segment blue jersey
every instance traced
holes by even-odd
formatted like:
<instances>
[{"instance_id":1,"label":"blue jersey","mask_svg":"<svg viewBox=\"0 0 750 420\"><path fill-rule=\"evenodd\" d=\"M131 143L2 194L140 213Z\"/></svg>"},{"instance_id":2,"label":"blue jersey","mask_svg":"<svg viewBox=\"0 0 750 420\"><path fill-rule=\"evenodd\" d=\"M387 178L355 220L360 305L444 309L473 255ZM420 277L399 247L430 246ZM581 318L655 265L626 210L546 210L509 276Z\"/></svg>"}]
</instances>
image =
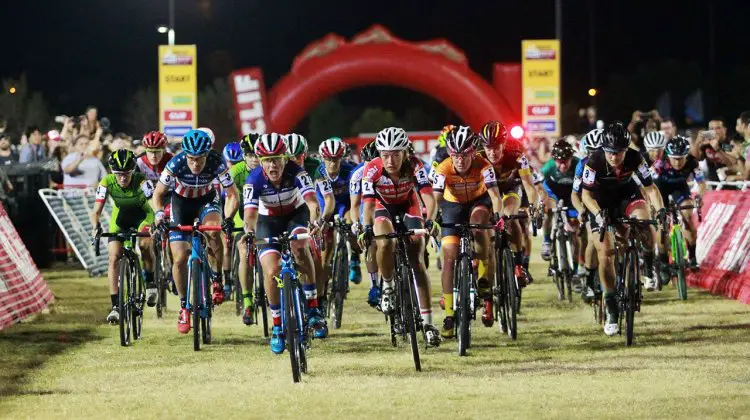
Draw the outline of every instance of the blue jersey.
<instances>
[{"instance_id":1,"label":"blue jersey","mask_svg":"<svg viewBox=\"0 0 750 420\"><path fill-rule=\"evenodd\" d=\"M362 162L355 166L350 177L349 190L349 196L361 196L362 192L361 187L361 183L364 173L364 169L366 162Z\"/></svg>"},{"instance_id":2,"label":"blue jersey","mask_svg":"<svg viewBox=\"0 0 750 420\"><path fill-rule=\"evenodd\" d=\"M581 190L582 178L585 166L588 160L588 156L580 159L576 167L575 172L573 184L573 193L581 194Z\"/></svg>"},{"instance_id":3,"label":"blue jersey","mask_svg":"<svg viewBox=\"0 0 750 420\"><path fill-rule=\"evenodd\" d=\"M223 187L227 188L233 186L233 180L224 161L222 156L218 153L212 150L206 157L206 162L202 171L198 174L193 174L188 166L185 152L182 152L170 159L160 177L160 182L170 188L177 195L188 198L200 198L214 192L216 187L214 183L217 179Z\"/></svg>"},{"instance_id":4,"label":"blue jersey","mask_svg":"<svg viewBox=\"0 0 750 420\"><path fill-rule=\"evenodd\" d=\"M328 187L333 192L337 207L344 207L348 210L350 203L350 198L349 194L350 188L350 181L355 165L349 162L342 161L338 174L335 178L331 178L326 169L323 163L318 167L316 179L327 180L329 185L324 182L318 182L316 186L316 193L319 202L322 208L324 204L323 196L325 193L324 189Z\"/></svg>"},{"instance_id":5,"label":"blue jersey","mask_svg":"<svg viewBox=\"0 0 750 420\"><path fill-rule=\"evenodd\" d=\"M280 187L275 187L267 177L261 166L251 171L247 177L243 190L243 198L244 208L251 208L258 209L259 214L271 216L292 214L297 208L305 205L305 199L314 194L312 180L306 171L294 162L288 161L283 171Z\"/></svg>"}]
</instances>

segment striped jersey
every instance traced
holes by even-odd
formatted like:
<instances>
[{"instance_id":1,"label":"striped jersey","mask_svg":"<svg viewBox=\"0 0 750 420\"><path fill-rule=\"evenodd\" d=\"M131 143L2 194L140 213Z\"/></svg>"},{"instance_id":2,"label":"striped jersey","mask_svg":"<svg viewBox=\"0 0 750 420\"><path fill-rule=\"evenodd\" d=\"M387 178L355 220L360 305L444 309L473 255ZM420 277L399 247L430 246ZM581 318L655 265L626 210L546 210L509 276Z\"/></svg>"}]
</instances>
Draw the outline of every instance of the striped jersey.
<instances>
[{"instance_id":1,"label":"striped jersey","mask_svg":"<svg viewBox=\"0 0 750 420\"><path fill-rule=\"evenodd\" d=\"M199 174L193 174L188 166L185 152L182 152L173 157L167 164L160 178L160 182L174 191L177 195L188 198L198 198L214 192L216 179L225 188L233 186L233 180L225 163L221 155L213 150L207 154L205 166Z\"/></svg>"}]
</instances>

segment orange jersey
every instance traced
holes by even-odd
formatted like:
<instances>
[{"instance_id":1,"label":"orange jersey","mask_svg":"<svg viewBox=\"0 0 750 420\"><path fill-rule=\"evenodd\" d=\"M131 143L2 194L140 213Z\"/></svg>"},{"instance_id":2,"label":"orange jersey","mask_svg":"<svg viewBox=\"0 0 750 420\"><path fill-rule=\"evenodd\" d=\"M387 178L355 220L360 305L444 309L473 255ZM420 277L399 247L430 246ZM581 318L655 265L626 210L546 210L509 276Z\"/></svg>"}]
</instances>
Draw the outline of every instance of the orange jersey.
<instances>
[{"instance_id":1,"label":"orange jersey","mask_svg":"<svg viewBox=\"0 0 750 420\"><path fill-rule=\"evenodd\" d=\"M469 203L480 197L487 192L487 189L496 186L496 179L495 172L490 162L478 155L472 159L472 164L468 171L462 175L457 173L453 165L452 157L449 157L439 164L435 170L433 185L433 191L439 192L443 192L443 198L447 201L457 203Z\"/></svg>"}]
</instances>

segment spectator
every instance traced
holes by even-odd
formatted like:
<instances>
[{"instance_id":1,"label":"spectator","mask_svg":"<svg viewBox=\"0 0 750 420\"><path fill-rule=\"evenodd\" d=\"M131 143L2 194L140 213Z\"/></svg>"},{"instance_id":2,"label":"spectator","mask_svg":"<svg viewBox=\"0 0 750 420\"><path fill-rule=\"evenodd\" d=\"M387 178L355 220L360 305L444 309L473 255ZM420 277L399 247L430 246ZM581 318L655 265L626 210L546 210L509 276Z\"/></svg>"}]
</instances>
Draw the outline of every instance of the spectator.
<instances>
[{"instance_id":1,"label":"spectator","mask_svg":"<svg viewBox=\"0 0 750 420\"><path fill-rule=\"evenodd\" d=\"M84 134L80 134L75 140L73 144L72 153L68 154L63 160L61 165L64 173L63 183L66 188L70 187L75 188L93 187L107 174L106 170L102 164L94 155L93 151L90 147L90 138Z\"/></svg>"},{"instance_id":2,"label":"spectator","mask_svg":"<svg viewBox=\"0 0 750 420\"><path fill-rule=\"evenodd\" d=\"M27 130L26 135L28 143L24 145L20 152L19 161L21 163L30 163L45 160L46 158L46 151L42 143L42 133L38 127L32 126Z\"/></svg>"},{"instance_id":3,"label":"spectator","mask_svg":"<svg viewBox=\"0 0 750 420\"><path fill-rule=\"evenodd\" d=\"M725 173L727 167L734 168L739 160L728 153L731 149L731 145L727 138L727 134L726 126L722 118L716 117L709 121L709 129L698 132L697 138L691 147L691 153L698 159L704 161L707 169L707 177L708 181L718 182L725 181L724 176L719 177L719 173Z\"/></svg>"},{"instance_id":4,"label":"spectator","mask_svg":"<svg viewBox=\"0 0 750 420\"><path fill-rule=\"evenodd\" d=\"M18 162L18 157L16 153L11 149L10 138L8 134L4 133L0 133L0 166Z\"/></svg>"},{"instance_id":5,"label":"spectator","mask_svg":"<svg viewBox=\"0 0 750 420\"><path fill-rule=\"evenodd\" d=\"M93 106L89 106L86 110L85 114L81 116L80 121L82 134L87 134L89 138L94 139L96 132L101 129L101 125L98 119L98 112L97 108Z\"/></svg>"},{"instance_id":6,"label":"spectator","mask_svg":"<svg viewBox=\"0 0 750 420\"><path fill-rule=\"evenodd\" d=\"M664 133L664 136L667 141L677 135L677 127L675 121L671 118L666 118L662 119L659 129Z\"/></svg>"},{"instance_id":7,"label":"spectator","mask_svg":"<svg viewBox=\"0 0 750 420\"><path fill-rule=\"evenodd\" d=\"M742 149L740 153L740 157L742 160L742 180L750 180L750 163L748 163L748 159L750 156L750 111L743 111L737 119L736 126L737 136L743 138Z\"/></svg>"},{"instance_id":8,"label":"spectator","mask_svg":"<svg viewBox=\"0 0 750 420\"><path fill-rule=\"evenodd\" d=\"M0 165L0 203L7 209L10 207L8 202L9 200L8 193L13 192L13 186L10 180Z\"/></svg>"},{"instance_id":9,"label":"spectator","mask_svg":"<svg viewBox=\"0 0 750 420\"><path fill-rule=\"evenodd\" d=\"M114 151L123 149L132 150L132 138L124 133L120 132L120 133L115 134L114 138L111 142L110 151Z\"/></svg>"},{"instance_id":10,"label":"spectator","mask_svg":"<svg viewBox=\"0 0 750 420\"><path fill-rule=\"evenodd\" d=\"M587 133L592 130L597 128L597 111L595 107L591 106L585 109L580 107L579 111L579 132Z\"/></svg>"}]
</instances>

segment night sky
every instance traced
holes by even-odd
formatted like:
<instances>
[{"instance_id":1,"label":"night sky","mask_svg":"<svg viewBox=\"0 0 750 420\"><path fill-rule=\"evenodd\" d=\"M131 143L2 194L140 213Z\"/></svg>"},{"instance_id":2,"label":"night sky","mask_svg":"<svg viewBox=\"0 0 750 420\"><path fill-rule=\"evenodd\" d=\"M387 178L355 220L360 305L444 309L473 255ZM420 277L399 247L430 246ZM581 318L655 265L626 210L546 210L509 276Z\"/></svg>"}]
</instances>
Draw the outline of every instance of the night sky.
<instances>
[{"instance_id":1,"label":"night sky","mask_svg":"<svg viewBox=\"0 0 750 420\"><path fill-rule=\"evenodd\" d=\"M492 62L520 61L520 40L554 37L554 0L490 1L389 1L177 0L176 25L177 43L198 44L199 86L236 68L261 65L269 87L289 69L294 56L309 43L332 31L348 38L378 23L385 26L400 38L416 41L445 37L467 54L471 68L489 79ZM101 115L112 115L116 121L126 100L137 89L157 82L157 44L166 43L166 35L157 33L156 25L168 22L167 0L3 0L0 8L4 21L0 28L4 49L0 77L16 77L26 71L31 89L43 92L55 112L73 114L89 104L99 105ZM564 0L563 65L563 100L585 104L590 75L588 62L589 6L596 3L595 20L597 88L603 86L612 72L627 72L629 67L667 57L677 57L697 62L704 73L710 73L707 0L664 1ZM750 39L747 35L746 3L739 0L715 0L715 57L717 74L733 66L749 64ZM357 95L347 97L364 105L397 107L394 89L366 89Z\"/></svg>"}]
</instances>

